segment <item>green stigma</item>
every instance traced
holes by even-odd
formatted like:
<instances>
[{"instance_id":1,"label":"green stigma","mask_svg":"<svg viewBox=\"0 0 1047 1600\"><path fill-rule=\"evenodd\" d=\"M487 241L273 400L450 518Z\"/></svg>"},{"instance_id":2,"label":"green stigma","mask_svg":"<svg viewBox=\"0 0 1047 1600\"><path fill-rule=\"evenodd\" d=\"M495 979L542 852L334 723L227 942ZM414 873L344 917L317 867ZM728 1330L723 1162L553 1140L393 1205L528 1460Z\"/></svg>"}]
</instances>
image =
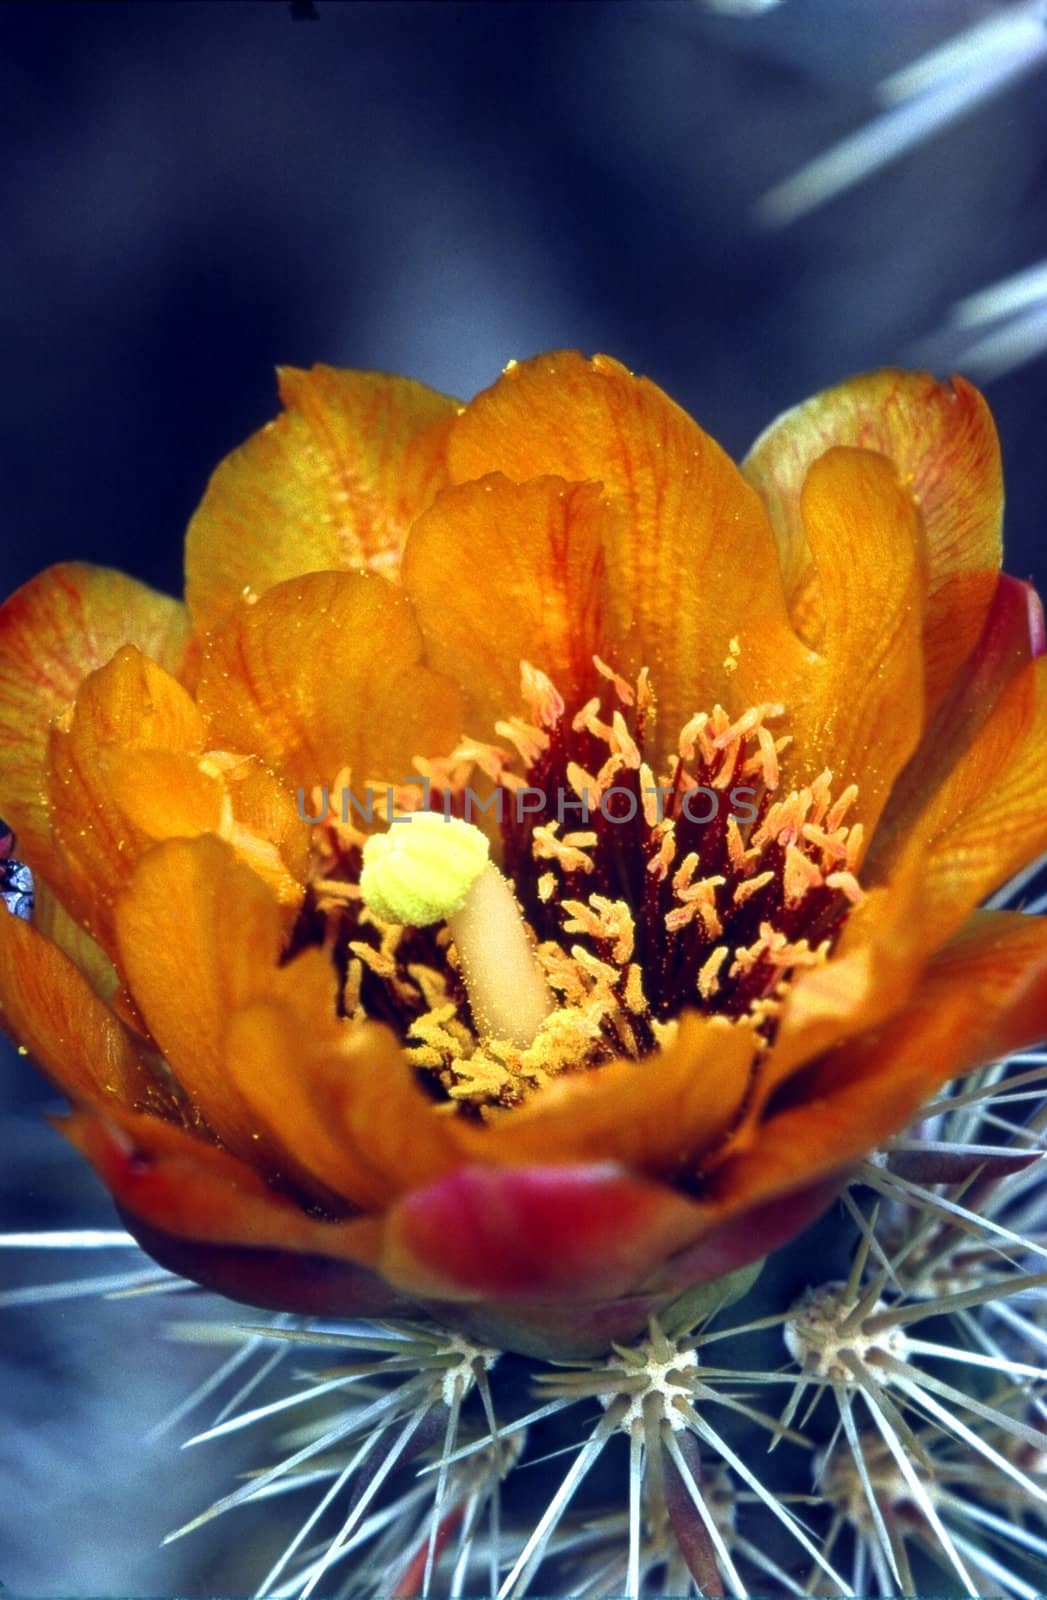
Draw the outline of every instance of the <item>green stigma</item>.
<instances>
[{"instance_id":1,"label":"green stigma","mask_svg":"<svg viewBox=\"0 0 1047 1600\"><path fill-rule=\"evenodd\" d=\"M472 887L489 861L489 843L482 831L469 823L432 812L421 812L391 825L388 832L370 837L364 845L360 888L365 905L384 921L418 927L449 919L462 909Z\"/></svg>"}]
</instances>

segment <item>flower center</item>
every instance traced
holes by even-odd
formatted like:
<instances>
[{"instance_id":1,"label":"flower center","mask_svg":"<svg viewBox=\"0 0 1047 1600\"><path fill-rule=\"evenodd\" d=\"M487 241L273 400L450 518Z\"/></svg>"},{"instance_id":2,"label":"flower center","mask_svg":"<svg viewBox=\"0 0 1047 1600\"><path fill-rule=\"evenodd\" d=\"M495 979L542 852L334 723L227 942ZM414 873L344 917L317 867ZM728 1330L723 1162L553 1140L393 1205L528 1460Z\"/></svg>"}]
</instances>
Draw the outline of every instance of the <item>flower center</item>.
<instances>
[{"instance_id":1,"label":"flower center","mask_svg":"<svg viewBox=\"0 0 1047 1600\"><path fill-rule=\"evenodd\" d=\"M793 975L826 959L850 908L863 897L855 876L863 830L844 821L858 796L853 784L834 800L828 770L805 787L780 795L779 757L791 741L771 728L786 715L783 705L758 704L733 721L721 706L691 716L663 772L647 760L655 699L646 669L633 685L594 657L608 691L569 713L554 683L523 662L522 693L527 713L495 724L504 746L464 744L449 761L415 761L421 776L391 793L406 822L368 840L332 797L329 820L319 831L321 868L306 912L316 936L329 938L345 973L345 1013L379 1017L399 1029L410 1057L451 1102L478 1110L515 1104L559 1072L592 1067L621 1054L641 1057L671 1039L677 1017L686 1007L754 1021L768 1042ZM498 834L505 879L489 861L478 823Z\"/></svg>"}]
</instances>

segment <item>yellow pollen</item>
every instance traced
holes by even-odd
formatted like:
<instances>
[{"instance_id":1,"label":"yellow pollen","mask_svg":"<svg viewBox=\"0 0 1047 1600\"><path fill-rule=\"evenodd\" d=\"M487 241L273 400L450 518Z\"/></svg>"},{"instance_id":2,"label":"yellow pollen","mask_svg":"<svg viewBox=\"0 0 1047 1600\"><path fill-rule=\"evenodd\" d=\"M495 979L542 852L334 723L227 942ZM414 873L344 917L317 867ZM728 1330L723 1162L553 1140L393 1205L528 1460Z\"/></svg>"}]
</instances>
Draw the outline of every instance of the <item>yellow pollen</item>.
<instances>
[{"instance_id":1,"label":"yellow pollen","mask_svg":"<svg viewBox=\"0 0 1047 1600\"><path fill-rule=\"evenodd\" d=\"M678 741L678 749L680 757L685 761L690 761L694 759L696 747L696 742L709 720L708 713L699 713L690 719L681 730Z\"/></svg>"},{"instance_id":2,"label":"yellow pollen","mask_svg":"<svg viewBox=\"0 0 1047 1600\"><path fill-rule=\"evenodd\" d=\"M686 855L673 876L672 885L674 892L680 894L690 886L698 863L698 856L696 852L692 851Z\"/></svg>"},{"instance_id":3,"label":"yellow pollen","mask_svg":"<svg viewBox=\"0 0 1047 1600\"><path fill-rule=\"evenodd\" d=\"M527 723L518 717L495 723L495 730L500 736L509 740L516 748L525 765L532 765L549 746L549 736L540 728Z\"/></svg>"},{"instance_id":4,"label":"yellow pollen","mask_svg":"<svg viewBox=\"0 0 1047 1600\"><path fill-rule=\"evenodd\" d=\"M742 880L736 885L733 896L735 906L741 906L756 893L774 881L775 875L773 871L768 870L751 878Z\"/></svg>"},{"instance_id":5,"label":"yellow pollen","mask_svg":"<svg viewBox=\"0 0 1047 1600\"><path fill-rule=\"evenodd\" d=\"M800 903L811 889L820 887L824 880L818 866L800 851L794 843L789 843L786 847L783 875L786 905L792 907Z\"/></svg>"},{"instance_id":6,"label":"yellow pollen","mask_svg":"<svg viewBox=\"0 0 1047 1600\"><path fill-rule=\"evenodd\" d=\"M594 654L592 659L598 673L612 684L616 694L621 703L630 708L635 704L635 696L627 681L623 678L598 656Z\"/></svg>"},{"instance_id":7,"label":"yellow pollen","mask_svg":"<svg viewBox=\"0 0 1047 1600\"><path fill-rule=\"evenodd\" d=\"M585 840L587 844L596 845L596 834L573 834L562 840L556 837L557 822L535 826L532 834L534 851L538 859L554 860L566 871L580 871L590 873L595 870L595 863L574 840Z\"/></svg>"},{"instance_id":8,"label":"yellow pollen","mask_svg":"<svg viewBox=\"0 0 1047 1600\"><path fill-rule=\"evenodd\" d=\"M550 728L556 725L565 710L564 701L546 674L525 661L521 665L521 687L522 697L540 727Z\"/></svg>"},{"instance_id":9,"label":"yellow pollen","mask_svg":"<svg viewBox=\"0 0 1047 1600\"><path fill-rule=\"evenodd\" d=\"M865 897L861 888L853 874L848 871L832 872L825 878L826 887L837 890L845 895L852 905L861 904Z\"/></svg>"},{"instance_id":10,"label":"yellow pollen","mask_svg":"<svg viewBox=\"0 0 1047 1600\"><path fill-rule=\"evenodd\" d=\"M647 1008L647 1002L644 992L642 967L636 963L629 963L624 998L625 1004L628 1010L638 1016L643 1015Z\"/></svg>"},{"instance_id":11,"label":"yellow pollen","mask_svg":"<svg viewBox=\"0 0 1047 1600\"><path fill-rule=\"evenodd\" d=\"M659 881L664 880L673 861L676 851L675 825L671 822L663 825L664 829L658 853L648 861L646 870Z\"/></svg>"},{"instance_id":12,"label":"yellow pollen","mask_svg":"<svg viewBox=\"0 0 1047 1600\"><path fill-rule=\"evenodd\" d=\"M587 802L591 805L598 803L599 793L599 787L597 779L576 763L570 762L567 768L567 777L568 783L576 797Z\"/></svg>"},{"instance_id":13,"label":"yellow pollen","mask_svg":"<svg viewBox=\"0 0 1047 1600\"><path fill-rule=\"evenodd\" d=\"M572 728L574 732L588 732L594 737L611 746L613 739L613 728L599 718L600 701L598 697L594 697L581 708L573 719Z\"/></svg>"},{"instance_id":14,"label":"yellow pollen","mask_svg":"<svg viewBox=\"0 0 1047 1600\"><path fill-rule=\"evenodd\" d=\"M621 756L628 769L637 770L641 764L640 752L628 729L620 711L615 710L612 727L613 753Z\"/></svg>"},{"instance_id":15,"label":"yellow pollen","mask_svg":"<svg viewBox=\"0 0 1047 1600\"><path fill-rule=\"evenodd\" d=\"M658 821L658 797L655 791L655 781L653 771L646 762L641 762L639 772L641 787L641 802L645 822L649 828L654 828Z\"/></svg>"},{"instance_id":16,"label":"yellow pollen","mask_svg":"<svg viewBox=\"0 0 1047 1600\"><path fill-rule=\"evenodd\" d=\"M715 947L699 971L697 985L701 998L707 1001L714 997L720 986L719 972L730 954L726 944Z\"/></svg>"},{"instance_id":17,"label":"yellow pollen","mask_svg":"<svg viewBox=\"0 0 1047 1600\"><path fill-rule=\"evenodd\" d=\"M848 811L854 803L858 795L857 785L851 784L831 807L826 817L826 826L829 832L834 832L840 826ZM825 773L824 777L828 781L831 775Z\"/></svg>"}]
</instances>

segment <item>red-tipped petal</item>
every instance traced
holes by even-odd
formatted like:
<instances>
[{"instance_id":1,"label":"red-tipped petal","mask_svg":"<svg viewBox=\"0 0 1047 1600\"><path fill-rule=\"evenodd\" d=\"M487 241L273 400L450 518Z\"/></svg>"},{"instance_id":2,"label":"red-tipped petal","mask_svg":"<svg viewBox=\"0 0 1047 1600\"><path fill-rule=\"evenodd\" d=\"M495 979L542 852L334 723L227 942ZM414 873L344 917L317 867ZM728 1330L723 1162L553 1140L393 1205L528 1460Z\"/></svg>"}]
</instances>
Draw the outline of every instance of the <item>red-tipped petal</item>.
<instances>
[{"instance_id":1,"label":"red-tipped petal","mask_svg":"<svg viewBox=\"0 0 1047 1600\"><path fill-rule=\"evenodd\" d=\"M369 1317L416 1313L418 1308L375 1273L348 1260L331 1256L290 1251L271 1246L224 1245L179 1237L150 1226L123 1206L117 1206L123 1220L142 1248L161 1266L227 1298L250 1306L305 1315Z\"/></svg>"},{"instance_id":2,"label":"red-tipped petal","mask_svg":"<svg viewBox=\"0 0 1047 1600\"><path fill-rule=\"evenodd\" d=\"M694 1233L694 1207L666 1188L631 1177L614 1164L605 1163L580 1166L508 1168L467 1167L403 1198L387 1219L381 1266L386 1275L412 1293L447 1299L605 1299L628 1292L659 1262L688 1242Z\"/></svg>"}]
</instances>

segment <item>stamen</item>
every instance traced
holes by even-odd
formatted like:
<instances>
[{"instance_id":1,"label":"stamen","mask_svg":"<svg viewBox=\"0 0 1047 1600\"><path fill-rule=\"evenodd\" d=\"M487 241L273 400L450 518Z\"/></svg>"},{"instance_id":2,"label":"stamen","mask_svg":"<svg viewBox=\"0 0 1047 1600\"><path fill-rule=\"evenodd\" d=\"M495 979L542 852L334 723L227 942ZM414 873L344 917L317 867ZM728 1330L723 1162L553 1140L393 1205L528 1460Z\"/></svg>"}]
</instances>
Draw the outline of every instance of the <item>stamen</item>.
<instances>
[{"instance_id":1,"label":"stamen","mask_svg":"<svg viewBox=\"0 0 1047 1600\"><path fill-rule=\"evenodd\" d=\"M853 785L834 800L828 769L797 790L782 789L791 737L772 733L767 722L786 714L777 703L713 708L688 715L667 761L652 763L648 722L655 698L646 668L631 686L606 662L593 658L604 692L576 709L541 670L521 662L522 704L494 725L504 747L465 738L449 757L414 760L433 797L424 800L416 783L395 792L394 825L372 838L330 815L314 835L314 869L298 938L328 944L344 970L342 1014L388 1021L403 1035L409 1060L438 1084L446 1113L497 1119L560 1074L586 1071L623 1054L639 1061L673 1039L677 1015L692 1007L756 1028L766 1044L773 1040L789 988L800 971L827 960L850 909L863 898L855 875L862 853L861 826L846 821L857 796ZM470 823L469 784L476 769L503 790L497 813L509 882L490 864L487 837ZM564 816L565 807L580 818L574 829Z\"/></svg>"},{"instance_id":2,"label":"stamen","mask_svg":"<svg viewBox=\"0 0 1047 1600\"><path fill-rule=\"evenodd\" d=\"M484 833L470 824L427 811L391 827L388 833L372 836L364 846L360 889L365 903L381 920L418 927L446 919L460 958L473 1016L482 1037L507 1040L521 1048L530 1044L555 1003L542 974L519 907L508 883L488 859L489 845Z\"/></svg>"}]
</instances>

